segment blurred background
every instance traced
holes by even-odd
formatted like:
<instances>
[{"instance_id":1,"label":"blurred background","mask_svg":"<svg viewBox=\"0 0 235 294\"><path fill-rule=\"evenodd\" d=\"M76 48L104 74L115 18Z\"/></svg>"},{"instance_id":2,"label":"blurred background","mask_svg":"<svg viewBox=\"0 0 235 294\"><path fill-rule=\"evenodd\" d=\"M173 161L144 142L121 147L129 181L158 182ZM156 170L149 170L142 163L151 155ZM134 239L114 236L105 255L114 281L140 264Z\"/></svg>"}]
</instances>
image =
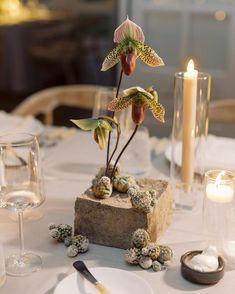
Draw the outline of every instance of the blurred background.
<instances>
[{"instance_id":1,"label":"blurred background","mask_svg":"<svg viewBox=\"0 0 235 294\"><path fill-rule=\"evenodd\" d=\"M127 16L141 26L145 34L147 44L154 48L165 61L166 66L157 69L148 67L139 61L135 73L129 77L125 77L123 81L123 87L138 85L143 87L152 85L158 90L160 102L166 106L166 122L162 127L148 114L145 123L149 129L151 134L161 137L169 135L171 131L173 106L173 94L174 72L185 71L189 58L194 59L196 69L210 73L212 77L211 100L234 98L235 88L234 78L235 74L235 0L229 0L0 0L0 109L9 112L13 109L29 95L42 89L58 85L81 84L92 84L108 86L116 85L118 74L117 66L106 72L100 71L103 59L114 46L113 41L113 31ZM86 116L90 114L78 109L66 109L62 107L55 114L55 125L69 125L70 117ZM234 127L221 128L221 124L214 124L209 127L215 134L226 136L235 136Z\"/></svg>"}]
</instances>

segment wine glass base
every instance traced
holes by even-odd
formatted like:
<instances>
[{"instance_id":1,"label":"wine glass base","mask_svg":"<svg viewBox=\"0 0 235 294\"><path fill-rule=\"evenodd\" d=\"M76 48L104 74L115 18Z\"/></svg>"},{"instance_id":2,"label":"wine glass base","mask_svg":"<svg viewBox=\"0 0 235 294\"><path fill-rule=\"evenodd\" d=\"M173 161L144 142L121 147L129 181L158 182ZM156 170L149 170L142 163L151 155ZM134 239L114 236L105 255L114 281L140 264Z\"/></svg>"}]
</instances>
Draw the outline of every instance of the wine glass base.
<instances>
[{"instance_id":1,"label":"wine glass base","mask_svg":"<svg viewBox=\"0 0 235 294\"><path fill-rule=\"evenodd\" d=\"M40 270L42 266L42 261L41 257L35 254L31 253L24 253L23 255L17 254L13 254L7 257L6 260L6 272L8 275L15 276L23 276L28 275L33 272Z\"/></svg>"}]
</instances>

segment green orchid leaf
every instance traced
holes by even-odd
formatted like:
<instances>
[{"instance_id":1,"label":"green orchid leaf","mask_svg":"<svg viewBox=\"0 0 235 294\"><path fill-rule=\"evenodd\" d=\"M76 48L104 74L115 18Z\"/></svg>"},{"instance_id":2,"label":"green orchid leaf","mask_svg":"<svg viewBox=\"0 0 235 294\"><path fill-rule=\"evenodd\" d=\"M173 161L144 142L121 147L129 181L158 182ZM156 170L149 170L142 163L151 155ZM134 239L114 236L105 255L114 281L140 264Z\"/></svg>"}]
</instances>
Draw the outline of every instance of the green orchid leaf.
<instances>
[{"instance_id":1,"label":"green orchid leaf","mask_svg":"<svg viewBox=\"0 0 235 294\"><path fill-rule=\"evenodd\" d=\"M115 125L117 129L117 131L120 135L121 134L121 130L119 122L117 122L117 119L115 117L113 118L106 116L100 116L102 117L98 117L106 120L110 123L110 124L113 129L113 125Z\"/></svg>"},{"instance_id":2,"label":"green orchid leaf","mask_svg":"<svg viewBox=\"0 0 235 294\"><path fill-rule=\"evenodd\" d=\"M117 126L119 124L114 116L114 118L112 118L108 116L101 116L99 117L98 118L98 119L102 119L105 120L110 123L111 126L113 124Z\"/></svg>"},{"instance_id":3,"label":"green orchid leaf","mask_svg":"<svg viewBox=\"0 0 235 294\"><path fill-rule=\"evenodd\" d=\"M98 139L98 143L101 150L103 150L105 148L106 144L106 139L107 131L103 128L97 127L95 130L96 135Z\"/></svg>"},{"instance_id":4,"label":"green orchid leaf","mask_svg":"<svg viewBox=\"0 0 235 294\"><path fill-rule=\"evenodd\" d=\"M158 55L152 48L145 44L137 41L134 43L138 53L138 56L143 62L152 67L155 67L164 65L164 63L161 57L158 56Z\"/></svg>"},{"instance_id":5,"label":"green orchid leaf","mask_svg":"<svg viewBox=\"0 0 235 294\"><path fill-rule=\"evenodd\" d=\"M94 118L89 118L87 119L71 120L74 124L83 130L87 131L96 129L99 125L98 119Z\"/></svg>"},{"instance_id":6,"label":"green orchid leaf","mask_svg":"<svg viewBox=\"0 0 235 294\"><path fill-rule=\"evenodd\" d=\"M120 43L107 55L103 62L102 66L101 71L106 71L115 65L120 61L120 56L123 49L123 45L124 44Z\"/></svg>"},{"instance_id":7,"label":"green orchid leaf","mask_svg":"<svg viewBox=\"0 0 235 294\"><path fill-rule=\"evenodd\" d=\"M112 127L108 121L104 119L99 118L98 120L99 124L99 127L102 128L103 128L108 131L112 131Z\"/></svg>"}]
</instances>

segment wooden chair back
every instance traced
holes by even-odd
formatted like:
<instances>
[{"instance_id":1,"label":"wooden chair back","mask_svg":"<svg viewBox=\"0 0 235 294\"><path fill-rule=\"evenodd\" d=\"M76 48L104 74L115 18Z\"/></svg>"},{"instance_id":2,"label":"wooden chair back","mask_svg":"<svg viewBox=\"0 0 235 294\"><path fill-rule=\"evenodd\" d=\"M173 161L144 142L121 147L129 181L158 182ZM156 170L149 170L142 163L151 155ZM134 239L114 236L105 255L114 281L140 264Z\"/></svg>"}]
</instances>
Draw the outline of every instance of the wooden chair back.
<instances>
[{"instance_id":1,"label":"wooden chair back","mask_svg":"<svg viewBox=\"0 0 235 294\"><path fill-rule=\"evenodd\" d=\"M235 99L222 99L224 100L219 100L210 102L209 109L209 120L215 122L219 122L224 123L226 122L231 123L235 123Z\"/></svg>"},{"instance_id":2,"label":"wooden chair back","mask_svg":"<svg viewBox=\"0 0 235 294\"><path fill-rule=\"evenodd\" d=\"M108 87L93 85L68 85L62 86L48 88L35 93L28 97L11 112L16 115L26 116L27 115L38 116L36 115L43 114L43 122L47 125L53 125L53 111L59 106L63 106L76 107L86 109L92 109L95 101L95 97L98 92Z\"/></svg>"}]
</instances>

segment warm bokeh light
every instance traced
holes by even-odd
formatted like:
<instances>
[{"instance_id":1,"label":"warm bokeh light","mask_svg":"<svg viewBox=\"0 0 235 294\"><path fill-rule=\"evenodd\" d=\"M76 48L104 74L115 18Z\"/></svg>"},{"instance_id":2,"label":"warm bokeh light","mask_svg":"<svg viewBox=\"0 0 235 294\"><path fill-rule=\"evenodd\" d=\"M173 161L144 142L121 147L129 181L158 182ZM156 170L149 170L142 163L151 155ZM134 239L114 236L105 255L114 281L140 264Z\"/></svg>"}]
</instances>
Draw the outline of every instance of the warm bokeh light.
<instances>
[{"instance_id":1,"label":"warm bokeh light","mask_svg":"<svg viewBox=\"0 0 235 294\"><path fill-rule=\"evenodd\" d=\"M0 0L0 23L7 24L12 24L20 22L28 21L32 20L43 19L47 20L50 16L49 10L44 6L43 5L39 5L37 0L32 0L28 2L29 6L25 5L24 6L20 0Z\"/></svg>"},{"instance_id":2,"label":"warm bokeh light","mask_svg":"<svg viewBox=\"0 0 235 294\"><path fill-rule=\"evenodd\" d=\"M16 16L20 14L22 8L22 4L21 4L20 0L1 0L0 7L0 14L8 14L10 16Z\"/></svg>"},{"instance_id":3,"label":"warm bokeh light","mask_svg":"<svg viewBox=\"0 0 235 294\"><path fill-rule=\"evenodd\" d=\"M226 17L226 12L222 10L217 10L214 14L215 19L218 21L224 21Z\"/></svg>"}]
</instances>

